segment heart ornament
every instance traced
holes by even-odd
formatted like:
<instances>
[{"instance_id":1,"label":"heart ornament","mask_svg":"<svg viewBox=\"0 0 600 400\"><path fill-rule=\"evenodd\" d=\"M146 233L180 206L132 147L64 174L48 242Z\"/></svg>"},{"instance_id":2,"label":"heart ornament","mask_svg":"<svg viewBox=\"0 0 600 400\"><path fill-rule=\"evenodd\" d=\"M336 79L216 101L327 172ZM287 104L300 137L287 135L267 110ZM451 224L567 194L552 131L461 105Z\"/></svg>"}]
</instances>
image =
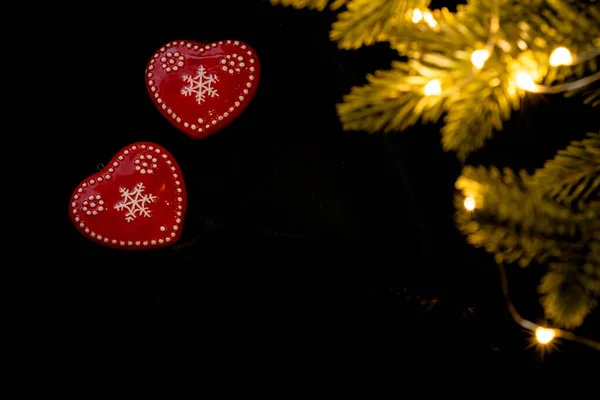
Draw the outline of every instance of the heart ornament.
<instances>
[{"instance_id":1,"label":"heart ornament","mask_svg":"<svg viewBox=\"0 0 600 400\"><path fill-rule=\"evenodd\" d=\"M248 44L235 40L227 40L205 44L189 41L176 41L168 43L152 56L148 64L145 73L146 87L155 106L173 125L191 137L197 139L202 139L215 133L226 126L239 116L254 96L259 82L260 72L260 62L255 52Z\"/></svg>"},{"instance_id":2,"label":"heart ornament","mask_svg":"<svg viewBox=\"0 0 600 400\"><path fill-rule=\"evenodd\" d=\"M71 196L69 207L69 214L76 228L86 237L100 244L118 249L137 250L162 247L175 243L180 238L187 202L186 188L180 168L171 154L159 145L147 142L141 142L127 146L117 153L102 171L90 176L80 183Z\"/></svg>"}]
</instances>

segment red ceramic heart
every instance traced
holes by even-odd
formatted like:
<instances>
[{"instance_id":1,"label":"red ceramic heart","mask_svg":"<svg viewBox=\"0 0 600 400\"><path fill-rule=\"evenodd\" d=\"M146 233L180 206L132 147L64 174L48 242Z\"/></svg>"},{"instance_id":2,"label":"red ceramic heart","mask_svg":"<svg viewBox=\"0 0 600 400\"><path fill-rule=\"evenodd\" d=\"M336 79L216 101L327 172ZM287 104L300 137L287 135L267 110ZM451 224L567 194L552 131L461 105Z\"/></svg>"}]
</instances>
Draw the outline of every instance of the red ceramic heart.
<instances>
[{"instance_id":1,"label":"red ceramic heart","mask_svg":"<svg viewBox=\"0 0 600 400\"><path fill-rule=\"evenodd\" d=\"M200 139L212 135L232 122L247 106L255 94L258 85L260 74L259 60L255 52L248 44L235 40L228 40L205 44L189 41L175 41L165 45L149 61L145 74L146 87L156 107L174 126L193 138Z\"/></svg>"},{"instance_id":2,"label":"red ceramic heart","mask_svg":"<svg viewBox=\"0 0 600 400\"><path fill-rule=\"evenodd\" d=\"M134 250L163 247L174 243L180 238L187 201L186 189L181 171L173 156L161 146L147 142L140 142L128 146L119 151L103 170L87 178L77 186L70 199L69 210L72 222L83 235L100 244L114 248Z\"/></svg>"}]
</instances>

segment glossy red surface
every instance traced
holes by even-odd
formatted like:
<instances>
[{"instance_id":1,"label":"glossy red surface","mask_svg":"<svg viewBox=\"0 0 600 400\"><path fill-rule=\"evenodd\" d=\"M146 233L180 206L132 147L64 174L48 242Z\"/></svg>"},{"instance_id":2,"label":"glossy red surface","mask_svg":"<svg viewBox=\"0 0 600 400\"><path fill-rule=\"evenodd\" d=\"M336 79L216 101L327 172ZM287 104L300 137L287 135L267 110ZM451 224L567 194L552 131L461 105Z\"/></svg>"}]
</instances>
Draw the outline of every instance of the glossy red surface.
<instances>
[{"instance_id":1,"label":"glossy red surface","mask_svg":"<svg viewBox=\"0 0 600 400\"><path fill-rule=\"evenodd\" d=\"M137 250L161 247L175 243L180 238L187 202L186 188L181 171L176 161L168 151L159 145L147 142L140 142L127 146L117 153L102 171L90 176L80 183L71 196L69 207L69 212L72 222L83 235L99 244L120 249Z\"/></svg>"},{"instance_id":2,"label":"glossy red surface","mask_svg":"<svg viewBox=\"0 0 600 400\"><path fill-rule=\"evenodd\" d=\"M226 40L212 43L204 44L191 41L175 41L167 44L154 54L147 66L145 73L146 86L153 102L160 112L176 127L191 137L198 139L204 138L217 132L233 121L247 106L255 94L260 79L260 62L255 52L248 44L235 40Z\"/></svg>"}]
</instances>

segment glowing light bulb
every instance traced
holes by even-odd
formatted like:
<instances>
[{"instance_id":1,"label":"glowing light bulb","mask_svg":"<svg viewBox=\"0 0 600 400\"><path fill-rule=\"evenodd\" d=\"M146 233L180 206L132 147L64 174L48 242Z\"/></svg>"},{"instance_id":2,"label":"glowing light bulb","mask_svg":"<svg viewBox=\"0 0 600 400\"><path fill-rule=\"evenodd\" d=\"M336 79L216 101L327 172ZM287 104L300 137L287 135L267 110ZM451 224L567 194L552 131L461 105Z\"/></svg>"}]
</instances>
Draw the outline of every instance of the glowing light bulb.
<instances>
[{"instance_id":1,"label":"glowing light bulb","mask_svg":"<svg viewBox=\"0 0 600 400\"><path fill-rule=\"evenodd\" d=\"M439 95L442 91L441 89L440 80L436 79L433 79L426 84L424 88L424 94L427 96Z\"/></svg>"},{"instance_id":2,"label":"glowing light bulb","mask_svg":"<svg viewBox=\"0 0 600 400\"><path fill-rule=\"evenodd\" d=\"M464 206L467 211L473 211L476 207L476 203L474 198L470 196L469 196L464 199Z\"/></svg>"},{"instance_id":3,"label":"glowing light bulb","mask_svg":"<svg viewBox=\"0 0 600 400\"><path fill-rule=\"evenodd\" d=\"M516 78L516 83L518 87L524 90L531 91L535 90L535 83L532 77L526 72L522 71L517 73Z\"/></svg>"},{"instance_id":4,"label":"glowing light bulb","mask_svg":"<svg viewBox=\"0 0 600 400\"><path fill-rule=\"evenodd\" d=\"M542 328L544 327L538 327L535 332L536 338L540 344L547 344L553 340L555 336L555 331L552 329Z\"/></svg>"},{"instance_id":5,"label":"glowing light bulb","mask_svg":"<svg viewBox=\"0 0 600 400\"><path fill-rule=\"evenodd\" d=\"M564 47L558 47L551 53L550 57L549 62L551 66L568 65L573 64L573 58L570 51Z\"/></svg>"},{"instance_id":6,"label":"glowing light bulb","mask_svg":"<svg viewBox=\"0 0 600 400\"><path fill-rule=\"evenodd\" d=\"M423 19L423 15L422 11L418 9L414 9L412 13L412 21L413 23L417 23L419 22Z\"/></svg>"},{"instance_id":7,"label":"glowing light bulb","mask_svg":"<svg viewBox=\"0 0 600 400\"><path fill-rule=\"evenodd\" d=\"M423 18L430 27L434 27L437 26L438 23L437 22L434 18L431 12L427 11L426 10L423 14Z\"/></svg>"},{"instance_id":8,"label":"glowing light bulb","mask_svg":"<svg viewBox=\"0 0 600 400\"><path fill-rule=\"evenodd\" d=\"M474 66L478 69L481 69L487 60L490 56L490 54L488 50L482 49L481 50L477 50L472 53L471 57L471 61Z\"/></svg>"}]
</instances>

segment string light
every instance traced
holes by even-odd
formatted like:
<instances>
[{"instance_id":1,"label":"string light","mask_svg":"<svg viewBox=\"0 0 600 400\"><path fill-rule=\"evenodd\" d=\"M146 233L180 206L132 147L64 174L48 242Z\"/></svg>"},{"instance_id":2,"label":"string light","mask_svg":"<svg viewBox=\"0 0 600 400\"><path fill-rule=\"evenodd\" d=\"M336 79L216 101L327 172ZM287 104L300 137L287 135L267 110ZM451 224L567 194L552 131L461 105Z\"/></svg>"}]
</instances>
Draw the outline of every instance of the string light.
<instances>
[{"instance_id":1,"label":"string light","mask_svg":"<svg viewBox=\"0 0 600 400\"><path fill-rule=\"evenodd\" d=\"M600 80L600 70L590 75L571 82L549 86L535 84L531 75L523 71L519 71L516 76L516 83L521 89L536 93L555 94L577 90L588 86ZM568 65L570 66L584 62L596 57L600 56L600 47L596 47L587 52L574 55L565 47L558 47L552 52L548 62L551 66Z\"/></svg>"},{"instance_id":2,"label":"string light","mask_svg":"<svg viewBox=\"0 0 600 400\"><path fill-rule=\"evenodd\" d=\"M497 263L498 268L500 273L501 285L506 304L511 316L516 323L525 329L534 333L537 341L540 344L549 344L554 338L559 337L564 339L578 342L596 350L600 352L600 343L587 338L578 336L568 331L557 329L544 328L532 322L521 317L511 301L508 289L508 281L504 267L502 263Z\"/></svg>"},{"instance_id":3,"label":"string light","mask_svg":"<svg viewBox=\"0 0 600 400\"><path fill-rule=\"evenodd\" d=\"M492 15L490 19L489 35L488 40L485 46L485 49L481 49L487 51L488 55L485 59L489 58L489 54L493 50L497 43L497 35L500 26L499 21L499 2L495 0ZM459 91L466 85L473 80L476 75L475 71L471 71L468 77L467 77L455 88L454 92ZM481 56L476 56L476 58L478 61ZM485 53L479 53L482 55Z\"/></svg>"},{"instance_id":4,"label":"string light","mask_svg":"<svg viewBox=\"0 0 600 400\"><path fill-rule=\"evenodd\" d=\"M417 23L421 21L423 19L423 15L422 11L418 9L414 9L412 12L412 19L411 19L413 23Z\"/></svg>"},{"instance_id":5,"label":"string light","mask_svg":"<svg viewBox=\"0 0 600 400\"><path fill-rule=\"evenodd\" d=\"M573 62L573 57L570 51L565 47L557 47L551 54L549 60L550 65L555 67L562 65L571 65Z\"/></svg>"},{"instance_id":6,"label":"string light","mask_svg":"<svg viewBox=\"0 0 600 400\"><path fill-rule=\"evenodd\" d=\"M438 23L437 22L430 11L425 11L423 14L423 18L430 27L436 27Z\"/></svg>"},{"instance_id":7,"label":"string light","mask_svg":"<svg viewBox=\"0 0 600 400\"><path fill-rule=\"evenodd\" d=\"M438 23L435 19L430 11L426 10L427 11L422 11L419 9L414 9L409 12L411 21L416 24L424 20L429 26L433 28L437 27Z\"/></svg>"},{"instance_id":8,"label":"string light","mask_svg":"<svg viewBox=\"0 0 600 400\"><path fill-rule=\"evenodd\" d=\"M501 282L504 296L510 313L515 322L525 329L531 332L539 344L551 346L551 342L556 338L571 340L584 344L600 352L600 343L592 340L577 336L570 332L558 329L545 328L521 317L516 310L510 299L506 274L503 264L497 263L501 273ZM535 80L541 81L544 76L537 76L548 66L538 64L527 72L523 70L516 72L507 89L509 93L514 94L514 85L523 90L538 93L560 93L580 89L600 80L600 71L594 73L590 76L566 83L550 86L536 84ZM515 44L522 52L528 49L527 41L519 40L515 43L509 43L498 34L500 23L500 0L494 0L493 5L493 10L490 22L490 30L486 48L474 51L471 55L471 62L476 69L482 69L496 46L507 53L511 53ZM592 41L593 47L586 52L574 55L565 47L555 48L550 55L547 62L551 67L576 65L600 56L600 42L595 37ZM405 18L416 24L425 21L430 27L435 28L440 26L429 10L412 9L405 14ZM437 79L432 79L423 87L424 96L436 96L442 94L441 81ZM472 70L467 78L459 85L449 85L444 95L449 96L453 90L459 90L473 78L478 72ZM466 196L463 203L464 207L468 211L473 211L477 206L475 199L471 196ZM536 38L536 47L541 48L546 46L546 42L540 38ZM489 83L494 87L501 83L499 78L495 77ZM528 29L520 28L524 30L529 30L527 23L522 22ZM510 54L505 58L508 63ZM480 209L486 204L479 204ZM511 62L517 65L517 60ZM538 41L544 45L538 45Z\"/></svg>"},{"instance_id":9,"label":"string light","mask_svg":"<svg viewBox=\"0 0 600 400\"><path fill-rule=\"evenodd\" d=\"M531 76L531 75L526 72L522 71L521 71L516 74L516 83L518 87L524 90L530 91L534 91L536 87L536 85Z\"/></svg>"},{"instance_id":10,"label":"string light","mask_svg":"<svg viewBox=\"0 0 600 400\"><path fill-rule=\"evenodd\" d=\"M471 61L474 66L478 69L481 69L487 60L490 56L490 52L488 50L484 49L480 49L473 52L471 56Z\"/></svg>"},{"instance_id":11,"label":"string light","mask_svg":"<svg viewBox=\"0 0 600 400\"><path fill-rule=\"evenodd\" d=\"M442 91L441 88L440 80L438 79L433 79L426 84L424 88L424 93L427 97L428 96L440 95Z\"/></svg>"},{"instance_id":12,"label":"string light","mask_svg":"<svg viewBox=\"0 0 600 400\"><path fill-rule=\"evenodd\" d=\"M538 344L547 350L552 348L554 339L559 337L563 339L578 342L596 350L600 352L600 343L590 339L576 335L571 332L562 330L543 327L533 322L523 318L518 312L514 306L511 300L508 288L508 281L503 263L497 263L498 268L500 273L500 277L502 292L509 312L514 321L523 328L533 333L533 335ZM466 196L463 203L466 210L470 211L474 210L476 206L476 202L473 196Z\"/></svg>"},{"instance_id":13,"label":"string light","mask_svg":"<svg viewBox=\"0 0 600 400\"><path fill-rule=\"evenodd\" d=\"M473 211L476 207L476 203L474 198L470 196L469 196L464 199L464 203L463 204L466 210L469 211Z\"/></svg>"},{"instance_id":14,"label":"string light","mask_svg":"<svg viewBox=\"0 0 600 400\"><path fill-rule=\"evenodd\" d=\"M584 53L580 53L573 57L573 64L577 63L581 63L592 59L596 57L600 56L600 45L595 45L597 46Z\"/></svg>"},{"instance_id":15,"label":"string light","mask_svg":"<svg viewBox=\"0 0 600 400\"><path fill-rule=\"evenodd\" d=\"M600 79L600 70L590 75L571 82L551 86L539 85L535 83L531 75L524 71L519 71L516 75L516 85L520 88L527 91L537 93L554 94L577 90L592 84ZM573 56L569 50L565 47L559 47L554 49L549 58L549 64L555 67L561 65L567 65L571 66L588 60L600 56L600 48L596 47L587 52Z\"/></svg>"},{"instance_id":16,"label":"string light","mask_svg":"<svg viewBox=\"0 0 600 400\"><path fill-rule=\"evenodd\" d=\"M547 344L551 342L554 338L556 334L556 333L553 329L549 329L541 327L539 327L535 330L535 334L537 341L541 344Z\"/></svg>"},{"instance_id":17,"label":"string light","mask_svg":"<svg viewBox=\"0 0 600 400\"><path fill-rule=\"evenodd\" d=\"M599 71L591 75L572 82L552 86L536 85L530 75L525 72L521 72L517 74L517 84L520 88L531 92L538 93L554 94L576 90L590 85L595 82L600 80L600 71Z\"/></svg>"}]
</instances>

